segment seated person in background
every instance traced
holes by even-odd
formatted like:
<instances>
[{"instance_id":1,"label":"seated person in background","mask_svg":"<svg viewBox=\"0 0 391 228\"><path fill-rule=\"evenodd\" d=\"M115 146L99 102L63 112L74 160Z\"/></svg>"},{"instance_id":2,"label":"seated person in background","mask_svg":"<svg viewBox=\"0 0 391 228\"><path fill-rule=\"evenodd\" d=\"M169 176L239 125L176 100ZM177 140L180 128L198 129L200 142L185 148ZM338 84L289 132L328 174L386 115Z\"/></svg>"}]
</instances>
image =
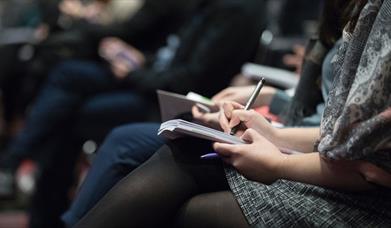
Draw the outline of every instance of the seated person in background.
<instances>
[{"instance_id":1,"label":"seated person in background","mask_svg":"<svg viewBox=\"0 0 391 228\"><path fill-rule=\"evenodd\" d=\"M140 123L122 126L115 129L108 136L98 152L80 190L70 208L63 216L63 219L68 226L72 226L91 209L96 203L100 199L119 181L153 155L157 149L165 143L165 139L157 135L160 124L156 123ZM314 78L319 78L321 74L322 86L308 86L306 90L297 90L298 95L295 95L291 100L292 106L300 101L299 111L290 113L283 120L291 123L291 126L306 126L307 119L311 119L318 101L307 100L303 100L302 97L306 98L308 94L323 94L322 100L327 100L328 93L331 86L329 82L333 80L331 70L331 59L336 53L339 46L335 44L336 40L341 36L342 28L333 26L333 30L328 30L327 24L323 24L320 30L320 37L318 43L317 48L309 47L304 64L304 71L302 72L301 79ZM249 97L254 87L249 85L248 87L230 87L213 96L212 100L218 104L222 104L226 101L232 100L244 105ZM204 114L200 112L197 108L193 108L193 117L208 126L219 129L218 113ZM266 105L270 105L273 101L276 89L271 87L266 86L262 90L259 96L253 106L256 107ZM299 80L299 87L312 82ZM321 51L327 53L327 55L316 55L318 59L312 57ZM296 113L304 113L300 116Z\"/></svg>"},{"instance_id":2,"label":"seated person in background","mask_svg":"<svg viewBox=\"0 0 391 228\"><path fill-rule=\"evenodd\" d=\"M325 110L320 128L297 128L275 129L265 119L251 111L245 111L241 105L227 102L220 115L220 125L227 133L241 122L245 125L237 134L249 144L235 145L216 143L212 146L222 159L215 161L200 160L199 156L210 150L210 143L203 140L189 139L176 140L163 147L150 159L116 185L75 227L105 227L112 224L119 226L150 226L173 225L188 227L237 227L260 226L287 227L306 225L311 226L344 227L383 227L391 223L391 176L390 135L391 113L389 84L391 79L390 68L391 55L389 18L390 0L377 0L365 2L351 1L345 9L350 14L344 33L342 45L333 59L332 71L335 77ZM281 154L280 147L304 152L296 155ZM335 4L339 1L327 1L326 4Z\"/></svg>"},{"instance_id":3,"label":"seated person in background","mask_svg":"<svg viewBox=\"0 0 391 228\"><path fill-rule=\"evenodd\" d=\"M126 100L125 104L115 110L107 110L108 114L104 119L105 122L110 120L111 111L124 114L127 121L138 121L147 120L149 108L156 106L155 100L155 89L163 89L180 93L191 90L207 95L212 95L226 86L231 76L238 72L242 64L251 59L263 26L262 12L263 8L263 1L214 0L200 2L196 11L189 22L182 29L179 35L169 39L169 45L152 60L124 75L111 71L111 67L115 68L117 64L112 64L108 67L100 63L80 61L72 61L64 63L54 69L32 108L22 132L10 143L0 165L3 175L9 176L14 173L21 160L26 158L39 156L44 159L41 163L40 177L33 202L39 209L31 211L31 219L40 224L31 224L37 227L54 227L60 224L49 224L49 222L58 222L59 216L67 205L69 188L72 183L74 166L80 150L79 140L73 132L78 115L85 105L92 101L95 106L117 103ZM126 99L118 98L118 93L125 94ZM6 186L4 182L0 185Z\"/></svg>"},{"instance_id":4,"label":"seated person in background","mask_svg":"<svg viewBox=\"0 0 391 228\"><path fill-rule=\"evenodd\" d=\"M85 16L84 19L76 18L69 14L70 9L77 10L74 5L81 4L79 0L34 0L26 2L12 0L5 3L6 8L2 22L6 27L37 27L36 31L31 39L22 36L27 42L5 45L0 45L0 86L2 93L5 126L4 133L6 140L16 134L22 125L26 112L27 107L33 102L52 68L61 61L73 58L94 59L98 58L97 52L99 44L105 37L112 36L119 37L149 55L165 44L166 38L169 34L177 32L193 13L199 0L191 0L186 2L175 0L160 1L146 0L135 14L131 13L124 19L115 21L110 24L102 24ZM90 5L99 5L100 10L94 13L99 16L103 8L107 8L109 3L105 0L86 1ZM129 1L115 1L115 4L130 5ZM6 35L8 31L3 31L2 35ZM58 6L60 3L60 11Z\"/></svg>"}]
</instances>

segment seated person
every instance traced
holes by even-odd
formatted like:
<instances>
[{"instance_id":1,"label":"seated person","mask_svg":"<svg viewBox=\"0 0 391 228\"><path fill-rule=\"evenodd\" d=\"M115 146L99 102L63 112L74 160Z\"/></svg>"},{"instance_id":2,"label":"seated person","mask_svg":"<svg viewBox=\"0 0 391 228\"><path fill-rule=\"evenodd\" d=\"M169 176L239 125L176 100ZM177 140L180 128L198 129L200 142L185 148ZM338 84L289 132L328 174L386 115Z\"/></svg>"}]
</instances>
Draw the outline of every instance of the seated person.
<instances>
[{"instance_id":1,"label":"seated person","mask_svg":"<svg viewBox=\"0 0 391 228\"><path fill-rule=\"evenodd\" d=\"M54 0L50 1L32 0L27 3L16 0L5 1L5 8L2 21L7 27L32 26L37 28L30 38L26 34L19 32L19 39L14 40L17 34L11 35L11 43L17 44L0 45L0 87L2 91L2 98L4 113L4 128L3 133L6 141L14 136L20 130L29 105L33 102L46 78L55 65L64 60L72 58L96 59L98 46L103 38L111 36L119 37L144 52L150 54L165 44L165 40L168 35L176 32L191 16L200 0L190 0L185 3L180 0L168 0L163 2L151 0L146 0L135 15L129 15L126 20L106 25L101 25L95 22L91 23L89 16L85 15L85 20L74 20L72 24L69 10L73 10L83 14L85 10L79 9L74 5L83 4L78 0ZM107 7L106 0L93 0L87 2L92 4ZM8 30L2 32L7 41ZM118 3L126 5L128 1L119 1L124 3Z\"/></svg>"},{"instance_id":2,"label":"seated person","mask_svg":"<svg viewBox=\"0 0 391 228\"><path fill-rule=\"evenodd\" d=\"M63 216L63 220L68 226L72 226L92 208L96 203L100 199L119 181L129 173L140 165L153 155L155 151L165 143L165 139L157 135L160 124L156 123L141 124L132 124L116 128L107 138L98 152L83 184L80 190L70 208ZM228 100L233 100L242 104L245 104L253 89L253 85L246 87L230 87L216 94L212 99L216 104L221 104ZM332 75L328 69L331 68L331 57L335 55L338 46L336 44L329 52L325 58L323 65L322 76L322 81L326 81L326 83L322 83L323 99L327 101L327 96L331 83L327 83ZM194 118L213 128L219 128L218 119L218 113L202 114L195 106L192 111ZM270 104L273 100L276 89L265 85L253 106L256 107ZM297 126L303 126L304 121L298 121ZM301 117L304 120L312 117L309 115ZM304 97L308 90L304 90L302 94ZM317 91L317 86L312 88ZM307 78L310 76L304 76L301 78ZM308 74L308 70L303 72ZM311 105L307 103L307 107Z\"/></svg>"},{"instance_id":3,"label":"seated person","mask_svg":"<svg viewBox=\"0 0 391 228\"><path fill-rule=\"evenodd\" d=\"M126 111L127 121L138 121L147 120L148 109L155 107L155 89L164 89L180 93L191 90L208 95L215 93L226 86L230 77L239 71L241 65L250 59L258 43L258 39L262 29L263 20L259 13L263 8L263 1L254 0L248 1L222 0L201 2L191 21L185 25L176 39L181 41L168 44L163 53L158 54L153 61L148 61L145 65L126 74L115 72L108 67L98 63L79 61L72 61L64 63L54 69L31 111L27 119L26 125L22 131L10 144L0 165L1 169L6 171L0 173L9 176L14 172L22 159L30 157L39 156L45 159L41 164L40 179L37 186L36 197L33 202L38 204L39 210L31 210L33 214L30 218L46 217L42 222L47 222L51 218L58 218L64 209L68 198L67 193L73 179L73 169L80 150L78 138L74 138L75 119L84 106L91 102L98 106L103 103L111 105L122 99L107 99L107 96L116 95L118 91L126 93L126 105L113 111L121 113L122 109L132 110L131 115ZM42 217L37 215L44 207L45 212ZM172 55L166 56L168 48ZM231 53L236 53L235 58L231 58ZM54 201L46 200L50 196ZM103 121L109 121L109 116ZM229 67L225 62L230 62Z\"/></svg>"},{"instance_id":4,"label":"seated person","mask_svg":"<svg viewBox=\"0 0 391 228\"><path fill-rule=\"evenodd\" d=\"M230 132L231 128L243 122L245 126L237 134L249 144L239 145L230 145L216 142L213 147L226 165L219 161L201 161L199 156L210 150L210 143L200 140L178 140L165 146L143 165L135 170L115 186L75 227L103 227L114 224L118 226L157 226L162 225L227 227L270 226L287 227L306 224L310 226L385 226L391 223L390 207L391 169L391 159L389 151L391 110L389 102L390 96L388 85L390 80L389 63L390 51L387 23L391 20L386 16L391 2L387 0L366 2L362 5L352 0L347 12L356 12L351 18L346 30L342 45L334 59L333 71L335 78L325 110L320 128L297 128L275 129L265 119L251 111L243 111L241 105L234 103L226 103L220 115L220 123L225 132ZM280 152L281 147L303 152L297 155L287 155ZM313 153L314 143L319 150ZM379 50L377 44L385 48ZM351 7L357 7L355 11Z\"/></svg>"}]
</instances>

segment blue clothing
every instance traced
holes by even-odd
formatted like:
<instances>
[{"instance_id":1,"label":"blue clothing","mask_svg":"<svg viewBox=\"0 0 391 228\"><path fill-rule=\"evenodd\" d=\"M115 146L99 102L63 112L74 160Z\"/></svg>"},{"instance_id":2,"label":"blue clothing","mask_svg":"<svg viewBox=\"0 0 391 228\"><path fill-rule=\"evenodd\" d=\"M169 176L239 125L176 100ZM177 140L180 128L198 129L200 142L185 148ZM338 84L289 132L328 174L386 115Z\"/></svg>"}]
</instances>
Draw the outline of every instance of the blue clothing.
<instances>
[{"instance_id":1,"label":"blue clothing","mask_svg":"<svg viewBox=\"0 0 391 228\"><path fill-rule=\"evenodd\" d=\"M157 135L160 124L156 123L146 123L142 124L133 124L120 127L113 130L99 150L94 160L94 162L76 198L68 211L63 215L62 219L67 225L71 227L78 221L106 194L116 183L151 157L155 152L160 147L165 143L164 139Z\"/></svg>"},{"instance_id":2,"label":"blue clothing","mask_svg":"<svg viewBox=\"0 0 391 228\"><path fill-rule=\"evenodd\" d=\"M22 131L12 142L8 148L10 163L6 164L12 168L18 164L20 160L37 154L41 146L47 143L54 134L58 134L65 129L73 128L77 118L85 105L93 114L101 104L107 109L107 119L115 119L117 115L111 115L110 110L123 113L127 106L130 110L126 121L138 121L144 118L143 114L148 110L145 108L147 102L142 96L137 93L132 93L129 87L114 78L109 70L93 62L73 61L68 61L56 67L49 77L47 84L45 85L32 108L27 120L25 128ZM123 105L128 105L118 110L115 104L116 100L107 100L102 94L121 90L126 92L128 101ZM133 111L138 109L138 113ZM98 95L102 97L95 97ZM121 99L118 100L123 103Z\"/></svg>"},{"instance_id":3,"label":"blue clothing","mask_svg":"<svg viewBox=\"0 0 391 228\"><path fill-rule=\"evenodd\" d=\"M30 227L58 227L59 217L67 207L68 201L68 192L73 182L74 165L78 158L82 140L101 137L108 133L113 127L132 121L139 121L145 119L145 115L148 111L148 100L137 93L132 91L130 87L120 81L115 79L108 69L96 63L83 61L67 61L54 69L32 108L26 122L26 126L22 131L10 144L0 167L16 169L20 160L30 157L40 161L40 175L36 186L37 190L33 196L31 207L31 214Z\"/></svg>"}]
</instances>

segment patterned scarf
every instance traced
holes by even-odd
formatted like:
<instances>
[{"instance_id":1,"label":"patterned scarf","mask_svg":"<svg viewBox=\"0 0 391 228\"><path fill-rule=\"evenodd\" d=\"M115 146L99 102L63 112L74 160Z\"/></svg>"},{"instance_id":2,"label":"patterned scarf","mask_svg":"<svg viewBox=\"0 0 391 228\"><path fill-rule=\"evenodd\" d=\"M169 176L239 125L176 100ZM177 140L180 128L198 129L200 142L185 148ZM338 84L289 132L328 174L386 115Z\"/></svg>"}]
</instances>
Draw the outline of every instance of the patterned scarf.
<instances>
[{"instance_id":1,"label":"patterned scarf","mask_svg":"<svg viewBox=\"0 0 391 228\"><path fill-rule=\"evenodd\" d=\"M321 125L321 136L318 150L324 156L330 159L365 160L371 161L391 171L391 0L369 0L361 12L354 30L351 34L344 31L343 38L343 43L332 62L335 76L334 84L327 102Z\"/></svg>"}]
</instances>

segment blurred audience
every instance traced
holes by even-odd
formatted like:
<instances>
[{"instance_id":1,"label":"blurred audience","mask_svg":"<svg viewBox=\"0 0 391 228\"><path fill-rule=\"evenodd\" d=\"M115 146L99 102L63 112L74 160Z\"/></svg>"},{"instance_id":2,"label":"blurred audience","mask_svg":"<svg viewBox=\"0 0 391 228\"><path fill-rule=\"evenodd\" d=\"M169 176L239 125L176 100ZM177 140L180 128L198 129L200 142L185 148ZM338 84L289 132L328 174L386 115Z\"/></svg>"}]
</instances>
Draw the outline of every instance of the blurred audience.
<instances>
[{"instance_id":1,"label":"blurred audience","mask_svg":"<svg viewBox=\"0 0 391 228\"><path fill-rule=\"evenodd\" d=\"M3 132L9 145L0 154L0 196L7 196L14 191L14 174L21 161L27 158L39 161L37 188L31 202L30 227L62 227L59 217L66 209L71 196L70 189L74 181L75 166L79 158L81 145L87 138L100 142L113 127L130 122L156 120L159 116L156 105L155 90L161 89L182 93L193 91L209 96L215 95L214 100L220 102L228 99L244 102L253 87L235 87L224 90L244 62L252 60L275 66L283 66L281 62L301 75L306 75L299 84L298 91L306 91L291 98L273 87L265 87L259 105L270 105L276 108L286 124L294 126L318 124L330 78L322 78L324 84L319 84L321 67L319 62L314 63L312 58L307 58L318 52L311 46L304 52L303 42L315 28L313 21L317 18L321 1L298 1L280 0L276 1L200 0L183 1L177 0L158 1L148 0L119 1L115 0L31 0L27 1L14 0L0 4L2 10L0 30L7 32L0 35L0 85L4 107L6 128ZM74 224L119 180L150 157L165 141L156 135L158 124L148 123L123 126L113 131L100 149L96 161L72 207L63 218L68 225ZM216 127L215 115L205 116L193 109L194 116ZM19 40L3 34L30 34ZM13 28L28 28L28 33L21 33ZM274 49L280 42L284 48ZM259 38L261 46L256 54ZM268 42L269 31L273 39ZM28 115L24 126L24 114ZM11 140L6 138L17 135Z\"/></svg>"},{"instance_id":2,"label":"blurred audience","mask_svg":"<svg viewBox=\"0 0 391 228\"><path fill-rule=\"evenodd\" d=\"M40 176L32 203L30 227L53 227L60 226L59 217L67 205L69 188L73 180L73 172L80 149L80 138L75 131L82 113L89 109L89 115L85 122L97 120L89 130L94 133L99 125L107 125L102 135L123 120L132 121L147 120L150 115L157 116L156 109L155 89L163 89L182 93L192 90L206 95L210 95L225 87L235 73L239 72L241 65L253 57L264 22L262 17L263 1L254 0L245 2L234 0L217 0L213 1L198 1L192 4L195 8L189 19L177 33L167 37L167 45L160 48L154 56L148 56L140 49L117 38L104 38L100 44L99 53L106 61L97 62L77 60L62 63L53 70L41 91L27 118L26 125L21 132L8 146L1 164L3 175L12 176L23 158L41 158ZM181 1L166 2L166 6L173 5L177 7L185 4ZM186 2L186 10L190 2ZM233 52L235 57L231 57Z\"/></svg>"},{"instance_id":3,"label":"blurred audience","mask_svg":"<svg viewBox=\"0 0 391 228\"><path fill-rule=\"evenodd\" d=\"M391 199L390 189L391 185L390 126L391 121L390 94L390 29L388 25L391 0L359 1L340 1L327 1L318 40L309 45L306 51L301 80L296 92L292 108L294 114L293 123L305 116L318 98L319 89L313 86L323 77L322 88L329 86L329 80L335 80L331 87L322 91L329 95L320 128L276 128L253 110L244 110L243 105L233 102L225 102L221 108L218 122L227 134L236 126L239 130L235 135L247 143L241 144L213 143L213 148L210 141L189 137L172 140L156 152L154 156L119 182L97 203L75 227L105 227L113 223L120 226L234 227L277 227L312 226L316 227L385 226L391 223L390 211ZM210 160L199 158L209 150L218 153L218 159ZM120 144L122 151L131 140L122 142L124 135L117 134L116 142ZM336 41L342 36L342 44ZM322 65L325 73L320 75Z\"/></svg>"},{"instance_id":4,"label":"blurred audience","mask_svg":"<svg viewBox=\"0 0 391 228\"><path fill-rule=\"evenodd\" d=\"M143 163L155 153L168 140L156 135L160 123L139 123L121 126L113 130L108 136L99 150L90 170L69 210L64 214L63 219L69 226L73 226L118 182ZM336 53L340 44L333 45L341 35L342 28L336 28L322 35L317 42L311 42L306 53L302 53L304 61L304 69L299 84L299 88L292 99L275 88L268 86L264 87L253 106L273 106L281 112L289 106L295 111L283 114L283 120L286 125L304 127L319 125L324 103L327 99L333 77L331 70L331 59ZM235 101L244 105L253 90L254 86L230 87L221 91L213 96L212 100L221 105L226 101ZM194 119L214 128L220 129L218 117L219 113L204 114L194 107L192 111ZM318 86L310 83L318 80L322 81ZM327 24L323 24L320 30L325 32ZM323 15L324 20L329 21L329 15ZM281 95L285 98L275 98ZM319 98L317 94L323 95ZM307 101L302 99L308 97ZM301 90L304 86L306 90Z\"/></svg>"},{"instance_id":5,"label":"blurred audience","mask_svg":"<svg viewBox=\"0 0 391 228\"><path fill-rule=\"evenodd\" d=\"M42 83L53 65L65 58L69 58L73 56L86 57L92 55L90 50L86 47L83 36L73 31L81 26L77 24L72 26L68 21L71 20L75 22L82 23L80 19L72 17L66 15L58 9L58 4L64 4L64 1L56 0L52 1L42 0L31 0L27 1L13 0L3 2L3 9L1 14L0 37L0 69L2 73L0 79L0 87L2 90L2 99L4 106L4 116L5 128L2 136L7 138L15 134L22 124L26 109L34 98ZM94 20L85 18L83 25L96 25ZM98 1L103 11L104 7L108 8L109 2L105 3ZM123 5L132 5L125 1L121 1ZM132 10L128 7L122 7L129 12ZM95 13L100 19L101 12ZM97 4L95 0L91 0L91 4Z\"/></svg>"}]
</instances>

